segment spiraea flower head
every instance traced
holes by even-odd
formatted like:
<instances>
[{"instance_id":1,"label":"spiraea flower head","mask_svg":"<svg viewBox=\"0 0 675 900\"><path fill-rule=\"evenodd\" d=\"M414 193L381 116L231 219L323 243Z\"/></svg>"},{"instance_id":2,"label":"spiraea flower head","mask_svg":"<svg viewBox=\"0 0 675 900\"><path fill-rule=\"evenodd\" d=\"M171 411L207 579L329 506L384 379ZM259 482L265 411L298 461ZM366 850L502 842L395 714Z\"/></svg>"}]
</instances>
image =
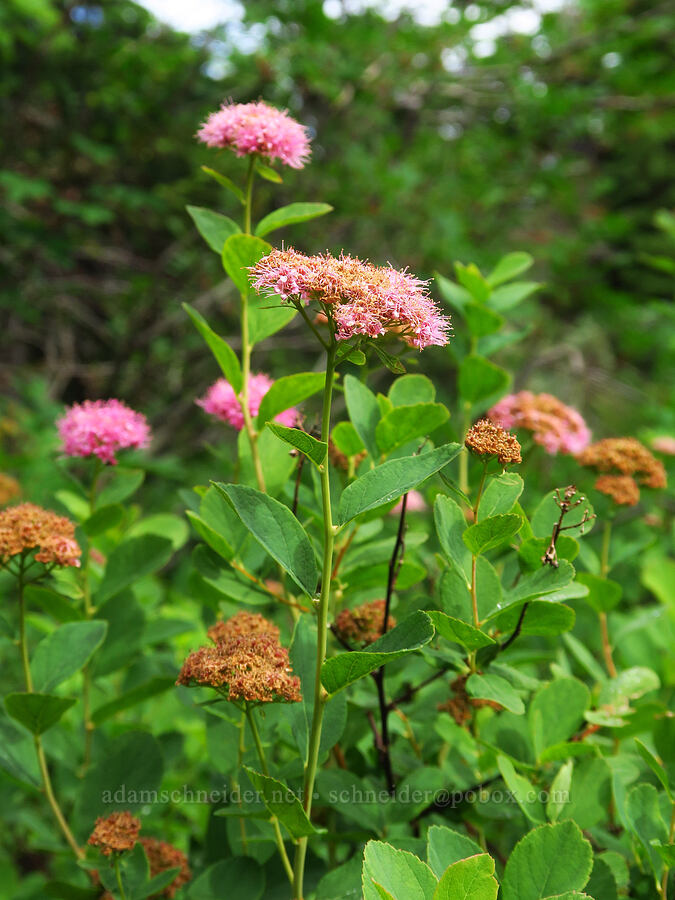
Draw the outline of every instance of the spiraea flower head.
<instances>
[{"instance_id":1,"label":"spiraea flower head","mask_svg":"<svg viewBox=\"0 0 675 900\"><path fill-rule=\"evenodd\" d=\"M241 104L224 103L219 110L210 114L197 133L198 139L210 147L231 149L240 157L256 154L270 161L278 160L282 163L296 169L302 169L310 157L310 142L307 130L284 110L280 110L261 101Z\"/></svg>"},{"instance_id":2,"label":"spiraea flower head","mask_svg":"<svg viewBox=\"0 0 675 900\"><path fill-rule=\"evenodd\" d=\"M165 871L176 868L180 870L175 877L160 893L152 896L173 898L183 885L190 881L192 875L186 855L171 844L149 837L151 838L140 838L140 842L144 849L148 861L151 879Z\"/></svg>"},{"instance_id":3,"label":"spiraea flower head","mask_svg":"<svg viewBox=\"0 0 675 900\"><path fill-rule=\"evenodd\" d=\"M544 447L550 455L560 452L574 455L579 453L590 443L591 433L579 412L563 403L551 394L545 393L536 394L529 391L523 391L506 397L489 410L488 416L490 420L506 429L525 429L532 432L535 442Z\"/></svg>"},{"instance_id":4,"label":"spiraea flower head","mask_svg":"<svg viewBox=\"0 0 675 900\"><path fill-rule=\"evenodd\" d=\"M581 465L591 467L602 473L610 473L634 477L642 486L657 489L666 487L667 481L664 465L648 449L635 438L606 438L589 446L576 457Z\"/></svg>"},{"instance_id":5,"label":"spiraea flower head","mask_svg":"<svg viewBox=\"0 0 675 900\"><path fill-rule=\"evenodd\" d=\"M675 456L675 437L668 435L660 435L652 439L651 444L652 447L655 451L664 455Z\"/></svg>"},{"instance_id":6,"label":"spiraea flower head","mask_svg":"<svg viewBox=\"0 0 675 900\"><path fill-rule=\"evenodd\" d=\"M113 813L106 817L99 817L96 821L94 829L88 840L88 845L97 846L105 856L109 856L113 853L120 853L133 849L137 841L141 826L141 822L128 811Z\"/></svg>"},{"instance_id":7,"label":"spiraea flower head","mask_svg":"<svg viewBox=\"0 0 675 900\"><path fill-rule=\"evenodd\" d=\"M71 406L57 423L58 430L62 443L62 451L69 456L82 457L97 456L104 464L117 465L116 452L122 449L132 448L141 449L149 445L151 438L150 428L144 415L133 410L117 399L91 401L87 400L82 403Z\"/></svg>"},{"instance_id":8,"label":"spiraea flower head","mask_svg":"<svg viewBox=\"0 0 675 900\"><path fill-rule=\"evenodd\" d=\"M495 424L487 419L482 419L472 426L466 435L465 446L476 455L483 457L496 457L503 466L511 464L518 464L522 462L520 445L515 436L511 434L499 425Z\"/></svg>"},{"instance_id":9,"label":"spiraea flower head","mask_svg":"<svg viewBox=\"0 0 675 900\"><path fill-rule=\"evenodd\" d=\"M419 349L433 345L445 345L448 341L449 319L442 314L428 292L426 284L407 271L399 271L389 266L379 267L342 253L339 258L326 254L307 256L292 249L275 249L251 269L251 283L262 294L296 302L319 301L324 312L333 319L337 340L345 340L359 334L375 339L387 333L398 336Z\"/></svg>"},{"instance_id":10,"label":"spiraea flower head","mask_svg":"<svg viewBox=\"0 0 675 900\"><path fill-rule=\"evenodd\" d=\"M240 430L244 427L245 422L240 398L226 379L220 378L210 387L204 396L195 402L208 413ZM248 405L251 418L257 416L262 400L275 381L263 373L251 374L248 384ZM290 408L281 412L275 417L275 421L288 427L295 427L299 422L299 414L297 408Z\"/></svg>"},{"instance_id":11,"label":"spiraea flower head","mask_svg":"<svg viewBox=\"0 0 675 900\"><path fill-rule=\"evenodd\" d=\"M260 703L277 702L299 702L301 698L299 677L292 675L288 652L272 635L263 633L241 634L219 642L214 646L203 647L187 656L176 683L180 685L193 685L208 686L218 689L221 694L227 692L227 699L234 701L241 700Z\"/></svg>"},{"instance_id":12,"label":"spiraea flower head","mask_svg":"<svg viewBox=\"0 0 675 900\"><path fill-rule=\"evenodd\" d=\"M594 486L596 490L610 497L616 505L634 506L639 502L640 496L639 488L637 482L630 475L602 475L597 478Z\"/></svg>"},{"instance_id":13,"label":"spiraea flower head","mask_svg":"<svg viewBox=\"0 0 675 900\"><path fill-rule=\"evenodd\" d=\"M19 496L21 492L20 486L17 480L11 476L0 472L0 506L4 506L11 500Z\"/></svg>"},{"instance_id":14,"label":"spiraea flower head","mask_svg":"<svg viewBox=\"0 0 675 900\"><path fill-rule=\"evenodd\" d=\"M278 641L280 633L278 627L260 614L241 611L225 621L219 621L209 628L207 632L208 637L215 643L226 641L243 634L266 634Z\"/></svg>"},{"instance_id":15,"label":"spiraea flower head","mask_svg":"<svg viewBox=\"0 0 675 900\"><path fill-rule=\"evenodd\" d=\"M352 609L344 609L337 616L334 625L334 629L341 638L349 643L368 645L373 643L381 637L384 631L385 599L378 599L363 604ZM390 615L387 624L387 631L396 625L396 619Z\"/></svg>"},{"instance_id":16,"label":"spiraea flower head","mask_svg":"<svg viewBox=\"0 0 675 900\"><path fill-rule=\"evenodd\" d=\"M30 503L23 503L0 511L0 565L4 565L13 557L35 550L35 560L47 564L80 567L81 550L74 537L75 526L69 519Z\"/></svg>"}]
</instances>

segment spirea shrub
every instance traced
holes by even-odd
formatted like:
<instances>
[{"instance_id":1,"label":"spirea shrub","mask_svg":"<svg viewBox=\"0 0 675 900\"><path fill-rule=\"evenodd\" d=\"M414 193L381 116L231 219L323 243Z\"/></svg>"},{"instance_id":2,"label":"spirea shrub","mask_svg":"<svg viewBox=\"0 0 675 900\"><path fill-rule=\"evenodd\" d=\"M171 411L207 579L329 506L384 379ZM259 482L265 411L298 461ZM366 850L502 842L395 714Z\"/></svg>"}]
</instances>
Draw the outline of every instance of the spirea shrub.
<instances>
[{"instance_id":1,"label":"spirea shrub","mask_svg":"<svg viewBox=\"0 0 675 900\"><path fill-rule=\"evenodd\" d=\"M150 424L121 400L88 400L65 411L54 425L54 471L68 476L47 511L30 501L35 487L17 471L0 476L0 573L4 712L0 725L0 790L8 815L5 832L7 896L136 900L148 897L322 900L552 900L668 897L675 858L675 718L669 708L675 679L672 656L675 571L667 553L673 518L664 501L673 437L660 433L648 447L634 436L603 435L602 422L593 422L596 441L570 398L513 387L501 353L522 339L513 311L540 287L520 278L534 262L526 252L507 253L488 273L459 262L429 283L405 267L360 260L352 246L331 254L304 237L309 254L267 243L268 235L332 211L326 204L301 200L253 220L258 179L280 183L274 162L300 170L310 160L309 132L289 115L260 102L222 105L197 132L228 173L205 167L239 216L190 206L197 230L220 259L241 300L235 334L186 304L185 329L196 327L212 365L212 380L194 400L214 419L210 479L197 485L179 483L180 466L150 459ZM285 370L263 371L262 341L284 348L288 329L307 335L308 353L285 352ZM147 473L167 502L146 514L140 488ZM429 356L442 376L436 383L424 373Z\"/></svg>"}]
</instances>

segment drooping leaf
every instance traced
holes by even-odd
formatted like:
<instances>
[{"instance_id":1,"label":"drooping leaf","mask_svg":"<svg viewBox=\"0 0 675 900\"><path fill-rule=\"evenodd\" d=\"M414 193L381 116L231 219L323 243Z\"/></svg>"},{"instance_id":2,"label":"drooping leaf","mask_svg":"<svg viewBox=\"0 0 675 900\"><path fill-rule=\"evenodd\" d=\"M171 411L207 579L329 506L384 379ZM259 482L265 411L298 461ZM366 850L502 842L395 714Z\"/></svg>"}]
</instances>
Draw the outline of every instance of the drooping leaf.
<instances>
[{"instance_id":1,"label":"drooping leaf","mask_svg":"<svg viewBox=\"0 0 675 900\"><path fill-rule=\"evenodd\" d=\"M107 622L95 620L74 622L63 624L42 640L35 650L31 663L31 670L35 689L40 692L49 693L59 684L80 670L103 642L107 629Z\"/></svg>"},{"instance_id":2,"label":"drooping leaf","mask_svg":"<svg viewBox=\"0 0 675 900\"><path fill-rule=\"evenodd\" d=\"M231 236L240 233L240 228L233 220L221 214L206 208L187 205L187 212L193 220L199 232L211 249L220 254L227 239Z\"/></svg>"},{"instance_id":3,"label":"drooping leaf","mask_svg":"<svg viewBox=\"0 0 675 900\"><path fill-rule=\"evenodd\" d=\"M316 218L324 215L332 211L333 207L327 203L307 202L295 202L275 210L260 220L255 230L256 236L261 237L277 229Z\"/></svg>"},{"instance_id":4,"label":"drooping leaf","mask_svg":"<svg viewBox=\"0 0 675 900\"><path fill-rule=\"evenodd\" d=\"M242 377L240 363L235 353L227 343L212 330L202 315L187 304L183 302L182 307L187 313L212 352L224 376L237 394L242 390Z\"/></svg>"},{"instance_id":5,"label":"drooping leaf","mask_svg":"<svg viewBox=\"0 0 675 900\"><path fill-rule=\"evenodd\" d=\"M494 640L479 629L458 619L436 610L427 610L426 612L440 635L446 639L461 645L470 651L494 644Z\"/></svg>"},{"instance_id":6,"label":"drooping leaf","mask_svg":"<svg viewBox=\"0 0 675 900\"><path fill-rule=\"evenodd\" d=\"M316 834L316 830L310 822L300 801L287 785L271 777L258 772L247 766L243 767L255 789L261 794L264 803L271 815L276 817L286 828L294 839Z\"/></svg>"},{"instance_id":7,"label":"drooping leaf","mask_svg":"<svg viewBox=\"0 0 675 900\"><path fill-rule=\"evenodd\" d=\"M300 429L284 426L274 422L268 422L267 426L275 435L300 451L318 467L322 467L327 457L328 449L328 444L318 440L306 432Z\"/></svg>"}]
</instances>

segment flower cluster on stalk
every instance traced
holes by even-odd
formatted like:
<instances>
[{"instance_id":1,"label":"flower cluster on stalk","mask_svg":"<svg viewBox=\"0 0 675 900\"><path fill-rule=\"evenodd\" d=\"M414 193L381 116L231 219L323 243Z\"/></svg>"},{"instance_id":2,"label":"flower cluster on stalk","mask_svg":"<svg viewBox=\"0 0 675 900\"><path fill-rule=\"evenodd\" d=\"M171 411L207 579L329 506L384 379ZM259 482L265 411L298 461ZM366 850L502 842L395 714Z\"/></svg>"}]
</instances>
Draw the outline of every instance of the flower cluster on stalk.
<instances>
[{"instance_id":1,"label":"flower cluster on stalk","mask_svg":"<svg viewBox=\"0 0 675 900\"><path fill-rule=\"evenodd\" d=\"M203 408L205 412L232 426L238 430L242 430L245 423L241 400L230 383L225 378L221 378L212 384L204 396L196 401L197 405ZM273 379L263 373L251 374L248 383L248 407L251 417L255 418L259 411L262 400L274 383ZM276 422L289 427L295 427L299 422L300 417L296 408L290 408L279 413L275 418Z\"/></svg>"},{"instance_id":2,"label":"flower cluster on stalk","mask_svg":"<svg viewBox=\"0 0 675 900\"><path fill-rule=\"evenodd\" d=\"M87 401L71 406L57 423L57 427L62 443L62 450L67 456L82 457L96 456L104 464L117 465L116 452L122 449L132 448L141 449L149 445L151 438L150 428L144 415L133 410L117 399Z\"/></svg>"},{"instance_id":3,"label":"flower cluster on stalk","mask_svg":"<svg viewBox=\"0 0 675 900\"><path fill-rule=\"evenodd\" d=\"M96 820L94 829L88 840L88 844L99 848L103 856L109 856L115 853L121 853L133 849L137 841L142 822L128 811L112 812L108 817L100 817Z\"/></svg>"},{"instance_id":4,"label":"flower cluster on stalk","mask_svg":"<svg viewBox=\"0 0 675 900\"><path fill-rule=\"evenodd\" d=\"M544 447L547 452L552 455L560 452L574 455L582 451L590 442L591 434L583 418L577 410L563 403L551 394L545 393L536 394L529 391L522 391L504 398L489 410L488 415L490 420L506 429L524 429L532 432L534 441Z\"/></svg>"},{"instance_id":5,"label":"flower cluster on stalk","mask_svg":"<svg viewBox=\"0 0 675 900\"><path fill-rule=\"evenodd\" d=\"M35 551L35 560L42 563L63 566L80 567L81 550L74 537L75 526L69 519L30 503L23 503L0 511L0 565L5 565L14 557Z\"/></svg>"},{"instance_id":6,"label":"flower cluster on stalk","mask_svg":"<svg viewBox=\"0 0 675 900\"><path fill-rule=\"evenodd\" d=\"M495 457L504 466L512 464L520 464L522 461L520 444L515 436L511 434L499 425L495 424L487 419L482 419L472 426L467 433L465 440L465 446L476 455L486 458Z\"/></svg>"}]
</instances>

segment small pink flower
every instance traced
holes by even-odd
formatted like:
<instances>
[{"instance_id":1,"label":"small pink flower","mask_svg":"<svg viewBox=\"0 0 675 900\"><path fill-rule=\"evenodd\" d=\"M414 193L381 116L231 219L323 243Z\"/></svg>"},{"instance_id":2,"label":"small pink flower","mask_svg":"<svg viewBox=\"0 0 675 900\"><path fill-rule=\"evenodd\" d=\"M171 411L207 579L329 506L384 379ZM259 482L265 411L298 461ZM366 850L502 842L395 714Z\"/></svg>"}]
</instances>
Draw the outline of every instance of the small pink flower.
<instances>
[{"instance_id":1,"label":"small pink flower","mask_svg":"<svg viewBox=\"0 0 675 900\"><path fill-rule=\"evenodd\" d=\"M293 168L302 169L310 157L310 143L306 129L291 117L287 111L274 108L262 101L242 104L224 103L218 111L210 114L197 133L197 138L210 147L231 149L240 157L252 154L258 154L270 161L276 159Z\"/></svg>"},{"instance_id":2,"label":"small pink flower","mask_svg":"<svg viewBox=\"0 0 675 900\"><path fill-rule=\"evenodd\" d=\"M133 410L117 399L85 401L81 404L75 404L66 410L65 415L56 423L62 443L62 450L66 455L80 457L97 456L102 462L112 465L117 465L116 451L128 448L145 448L150 444L151 432L145 416Z\"/></svg>"},{"instance_id":3,"label":"small pink flower","mask_svg":"<svg viewBox=\"0 0 675 900\"><path fill-rule=\"evenodd\" d=\"M204 396L196 401L206 412L231 425L238 430L242 429L245 423L240 400L230 383L224 378L220 378L209 388ZM257 415L263 398L275 381L263 373L254 374L249 378L248 389L249 409L252 419ZM274 420L288 427L295 427L299 421L299 415L296 408L290 408L278 414Z\"/></svg>"},{"instance_id":4,"label":"small pink flower","mask_svg":"<svg viewBox=\"0 0 675 900\"><path fill-rule=\"evenodd\" d=\"M490 420L506 429L524 429L532 431L535 442L543 446L550 455L560 452L574 455L579 453L590 443L591 433L580 414L574 409L566 405L549 393L534 394L528 390L502 398L488 413Z\"/></svg>"},{"instance_id":5,"label":"small pink flower","mask_svg":"<svg viewBox=\"0 0 675 900\"><path fill-rule=\"evenodd\" d=\"M658 436L652 439L651 444L652 448L659 453L666 455L675 455L675 437L666 435Z\"/></svg>"},{"instance_id":6,"label":"small pink flower","mask_svg":"<svg viewBox=\"0 0 675 900\"><path fill-rule=\"evenodd\" d=\"M421 512L428 508L425 500L421 493L415 490L412 490L407 493L406 512ZM401 498L391 511L390 515L400 515L402 507L403 498Z\"/></svg>"}]
</instances>

